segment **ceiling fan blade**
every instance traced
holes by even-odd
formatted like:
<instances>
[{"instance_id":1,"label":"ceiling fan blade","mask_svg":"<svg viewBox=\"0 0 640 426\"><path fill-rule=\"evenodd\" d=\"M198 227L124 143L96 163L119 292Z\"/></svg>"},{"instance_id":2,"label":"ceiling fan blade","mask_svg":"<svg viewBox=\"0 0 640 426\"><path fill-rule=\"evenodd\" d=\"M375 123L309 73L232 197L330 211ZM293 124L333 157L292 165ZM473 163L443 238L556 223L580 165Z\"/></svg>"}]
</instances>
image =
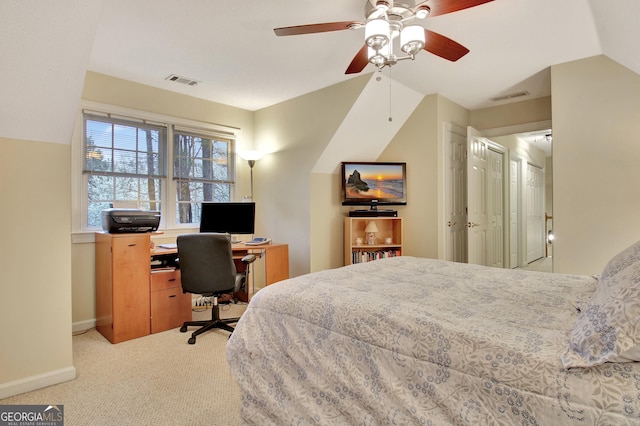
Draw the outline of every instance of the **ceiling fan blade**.
<instances>
[{"instance_id":1,"label":"ceiling fan blade","mask_svg":"<svg viewBox=\"0 0 640 426\"><path fill-rule=\"evenodd\" d=\"M275 28L274 31L277 36L284 36L308 34L326 32L345 30L350 29L354 26L360 27L365 25L363 22L353 21L345 21L341 22L337 22L314 24L294 26L287 27Z\"/></svg>"},{"instance_id":2,"label":"ceiling fan blade","mask_svg":"<svg viewBox=\"0 0 640 426\"><path fill-rule=\"evenodd\" d=\"M431 17L450 13L469 8L481 5L489 2L494 0L430 0L425 3L430 9L429 17Z\"/></svg>"},{"instance_id":3,"label":"ceiling fan blade","mask_svg":"<svg viewBox=\"0 0 640 426\"><path fill-rule=\"evenodd\" d=\"M345 74L355 74L361 72L369 62L368 59L368 51L367 46L365 43L355 56L345 72Z\"/></svg>"},{"instance_id":4,"label":"ceiling fan blade","mask_svg":"<svg viewBox=\"0 0 640 426\"><path fill-rule=\"evenodd\" d=\"M435 32L425 29L425 45L423 49L431 53L453 62L458 60L469 52L470 50L447 37Z\"/></svg>"}]
</instances>

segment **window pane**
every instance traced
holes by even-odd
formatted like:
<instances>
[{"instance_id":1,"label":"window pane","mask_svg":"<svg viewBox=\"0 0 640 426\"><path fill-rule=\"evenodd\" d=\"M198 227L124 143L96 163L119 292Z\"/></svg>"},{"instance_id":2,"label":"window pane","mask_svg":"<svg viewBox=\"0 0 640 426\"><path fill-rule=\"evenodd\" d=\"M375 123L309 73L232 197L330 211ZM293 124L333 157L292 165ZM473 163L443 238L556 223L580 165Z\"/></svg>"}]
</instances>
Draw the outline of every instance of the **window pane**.
<instances>
[{"instance_id":1,"label":"window pane","mask_svg":"<svg viewBox=\"0 0 640 426\"><path fill-rule=\"evenodd\" d=\"M101 227L101 210L108 208L137 208L147 210L159 210L161 205L162 183L165 174L166 128L139 122L129 123L125 120L85 114L84 171L87 175L87 198L88 202L87 227Z\"/></svg>"},{"instance_id":2,"label":"window pane","mask_svg":"<svg viewBox=\"0 0 640 426\"><path fill-rule=\"evenodd\" d=\"M114 190L115 178L111 176L106 176L94 175L88 177L88 200L97 202L114 200Z\"/></svg>"},{"instance_id":3,"label":"window pane","mask_svg":"<svg viewBox=\"0 0 640 426\"><path fill-rule=\"evenodd\" d=\"M84 152L85 164L85 170L100 171L112 171L111 156L111 145L112 141L111 126L105 123L87 120L86 123L85 148Z\"/></svg>"},{"instance_id":4,"label":"window pane","mask_svg":"<svg viewBox=\"0 0 640 426\"><path fill-rule=\"evenodd\" d=\"M116 197L115 200L138 200L139 189L138 185L139 179L137 178L116 177L115 193Z\"/></svg>"},{"instance_id":5,"label":"window pane","mask_svg":"<svg viewBox=\"0 0 640 426\"><path fill-rule=\"evenodd\" d=\"M185 197L190 201L184 202L178 201L176 209L177 213L177 223L192 223L199 224L200 220L200 206L202 202L208 202L212 201L221 202L227 202L231 201L231 184L202 184L193 182L185 184L185 190L189 191L189 195Z\"/></svg>"},{"instance_id":6,"label":"window pane","mask_svg":"<svg viewBox=\"0 0 640 426\"><path fill-rule=\"evenodd\" d=\"M112 148L112 125L108 123L98 121L88 120L86 122L86 138L92 142L90 143L97 147L101 147Z\"/></svg>"},{"instance_id":7,"label":"window pane","mask_svg":"<svg viewBox=\"0 0 640 426\"><path fill-rule=\"evenodd\" d=\"M230 150L231 140L227 141L220 141L184 134L176 134L174 137L174 173L176 177L183 178L195 178L207 180L227 181L231 181L230 154Z\"/></svg>"},{"instance_id":8,"label":"window pane","mask_svg":"<svg viewBox=\"0 0 640 426\"><path fill-rule=\"evenodd\" d=\"M207 201L215 201L222 202L231 200L231 188L233 181L233 159L231 155L233 139L226 140L209 137L195 133L177 132L174 136L174 177L176 181L177 223L200 223L200 203Z\"/></svg>"},{"instance_id":9,"label":"window pane","mask_svg":"<svg viewBox=\"0 0 640 426\"><path fill-rule=\"evenodd\" d=\"M134 151L138 149L137 144L137 135L136 128L134 127L118 125L114 125L114 148L117 149L130 150Z\"/></svg>"},{"instance_id":10,"label":"window pane","mask_svg":"<svg viewBox=\"0 0 640 426\"><path fill-rule=\"evenodd\" d=\"M101 228L102 226L101 211L107 209L111 207L111 203L103 202L91 202L91 200L88 204L88 215L87 226L93 228Z\"/></svg>"},{"instance_id":11,"label":"window pane","mask_svg":"<svg viewBox=\"0 0 640 426\"><path fill-rule=\"evenodd\" d=\"M120 173L137 174L137 157L135 152L116 150L115 149L113 153L114 157L114 172Z\"/></svg>"}]
</instances>

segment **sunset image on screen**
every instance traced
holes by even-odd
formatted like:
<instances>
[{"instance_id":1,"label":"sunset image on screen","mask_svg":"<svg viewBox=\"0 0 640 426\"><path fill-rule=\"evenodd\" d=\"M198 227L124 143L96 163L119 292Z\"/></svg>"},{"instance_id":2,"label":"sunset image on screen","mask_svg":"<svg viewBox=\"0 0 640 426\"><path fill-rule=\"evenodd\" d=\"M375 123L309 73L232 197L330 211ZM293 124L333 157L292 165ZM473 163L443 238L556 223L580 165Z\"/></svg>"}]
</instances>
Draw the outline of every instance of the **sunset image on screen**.
<instances>
[{"instance_id":1,"label":"sunset image on screen","mask_svg":"<svg viewBox=\"0 0 640 426\"><path fill-rule=\"evenodd\" d=\"M403 199L403 170L401 165L355 164L349 164L345 166L346 186L345 186L348 198L379 199Z\"/></svg>"}]
</instances>

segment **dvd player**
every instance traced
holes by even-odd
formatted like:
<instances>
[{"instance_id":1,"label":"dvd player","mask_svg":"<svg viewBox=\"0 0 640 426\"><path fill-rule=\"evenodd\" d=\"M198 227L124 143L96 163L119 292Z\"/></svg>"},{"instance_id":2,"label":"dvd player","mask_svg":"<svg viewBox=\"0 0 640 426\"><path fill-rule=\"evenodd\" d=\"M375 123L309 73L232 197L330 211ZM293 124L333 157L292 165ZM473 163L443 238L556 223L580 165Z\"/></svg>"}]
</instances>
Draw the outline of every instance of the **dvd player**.
<instances>
[{"instance_id":1,"label":"dvd player","mask_svg":"<svg viewBox=\"0 0 640 426\"><path fill-rule=\"evenodd\" d=\"M353 210L349 211L349 216L352 217L397 217L397 210L373 209L367 209L365 210Z\"/></svg>"}]
</instances>

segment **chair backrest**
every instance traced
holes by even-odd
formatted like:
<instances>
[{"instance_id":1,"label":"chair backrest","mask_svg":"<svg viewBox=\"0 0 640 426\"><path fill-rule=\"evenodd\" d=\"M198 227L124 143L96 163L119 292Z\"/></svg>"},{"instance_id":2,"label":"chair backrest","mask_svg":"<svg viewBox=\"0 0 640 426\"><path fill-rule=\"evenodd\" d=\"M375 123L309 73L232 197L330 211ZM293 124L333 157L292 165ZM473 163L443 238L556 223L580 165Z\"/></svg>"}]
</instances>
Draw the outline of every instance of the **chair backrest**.
<instances>
[{"instance_id":1,"label":"chair backrest","mask_svg":"<svg viewBox=\"0 0 640 426\"><path fill-rule=\"evenodd\" d=\"M236 268L233 260L230 235L222 233L199 233L195 234L185 234L177 236L177 245L183 292L207 295L217 294L235 290Z\"/></svg>"}]
</instances>

